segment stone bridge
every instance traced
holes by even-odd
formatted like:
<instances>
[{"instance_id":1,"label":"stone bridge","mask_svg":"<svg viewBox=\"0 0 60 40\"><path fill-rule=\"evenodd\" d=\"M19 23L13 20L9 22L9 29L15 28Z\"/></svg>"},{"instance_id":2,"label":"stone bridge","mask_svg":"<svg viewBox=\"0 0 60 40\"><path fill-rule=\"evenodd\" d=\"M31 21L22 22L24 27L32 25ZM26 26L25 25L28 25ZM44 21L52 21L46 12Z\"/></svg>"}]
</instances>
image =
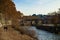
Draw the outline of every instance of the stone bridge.
<instances>
[{"instance_id":1,"label":"stone bridge","mask_svg":"<svg viewBox=\"0 0 60 40\"><path fill-rule=\"evenodd\" d=\"M21 19L23 20L19 23L22 25L27 26L33 26L42 24L42 19L38 18L40 17L34 16L25 16Z\"/></svg>"}]
</instances>

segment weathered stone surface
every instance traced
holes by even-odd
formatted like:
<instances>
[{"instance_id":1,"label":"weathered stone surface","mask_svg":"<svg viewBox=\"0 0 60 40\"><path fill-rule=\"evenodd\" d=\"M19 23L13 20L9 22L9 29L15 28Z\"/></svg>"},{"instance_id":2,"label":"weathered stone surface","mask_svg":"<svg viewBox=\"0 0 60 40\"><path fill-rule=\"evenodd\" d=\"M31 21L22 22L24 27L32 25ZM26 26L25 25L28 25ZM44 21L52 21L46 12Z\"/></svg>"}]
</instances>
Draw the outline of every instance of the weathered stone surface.
<instances>
[{"instance_id":1,"label":"weathered stone surface","mask_svg":"<svg viewBox=\"0 0 60 40\"><path fill-rule=\"evenodd\" d=\"M12 25L14 26L18 26L19 25L19 21L18 20L21 16L21 12L19 12L16 10L14 2L13 2L10 0L0 0L0 11L3 15L6 20L12 20Z\"/></svg>"}]
</instances>

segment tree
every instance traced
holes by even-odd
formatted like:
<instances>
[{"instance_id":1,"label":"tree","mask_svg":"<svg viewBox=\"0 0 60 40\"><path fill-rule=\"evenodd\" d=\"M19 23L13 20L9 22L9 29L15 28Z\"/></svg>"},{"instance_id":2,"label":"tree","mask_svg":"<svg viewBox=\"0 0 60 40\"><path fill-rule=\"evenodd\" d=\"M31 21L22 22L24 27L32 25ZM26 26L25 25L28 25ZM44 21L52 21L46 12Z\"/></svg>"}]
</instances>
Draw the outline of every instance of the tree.
<instances>
[{"instance_id":1,"label":"tree","mask_svg":"<svg viewBox=\"0 0 60 40\"><path fill-rule=\"evenodd\" d=\"M31 15L34 16L36 16L36 14Z\"/></svg>"}]
</instances>

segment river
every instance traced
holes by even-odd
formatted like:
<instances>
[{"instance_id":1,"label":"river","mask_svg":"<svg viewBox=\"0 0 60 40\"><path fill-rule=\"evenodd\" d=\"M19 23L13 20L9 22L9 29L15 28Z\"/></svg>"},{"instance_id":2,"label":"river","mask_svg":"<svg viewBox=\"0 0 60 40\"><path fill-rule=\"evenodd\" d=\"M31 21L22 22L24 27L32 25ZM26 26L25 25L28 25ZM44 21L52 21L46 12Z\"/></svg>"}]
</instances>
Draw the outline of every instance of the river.
<instances>
[{"instance_id":1,"label":"river","mask_svg":"<svg viewBox=\"0 0 60 40\"><path fill-rule=\"evenodd\" d=\"M54 34L55 33L50 33L46 31L40 30L36 30L38 31L37 35L38 33L38 39L41 40L60 40L60 35Z\"/></svg>"},{"instance_id":2,"label":"river","mask_svg":"<svg viewBox=\"0 0 60 40\"><path fill-rule=\"evenodd\" d=\"M52 33L45 31L38 29L37 29L34 27L32 27L32 29L36 29L36 30L38 37L39 40L60 40L60 35Z\"/></svg>"}]
</instances>

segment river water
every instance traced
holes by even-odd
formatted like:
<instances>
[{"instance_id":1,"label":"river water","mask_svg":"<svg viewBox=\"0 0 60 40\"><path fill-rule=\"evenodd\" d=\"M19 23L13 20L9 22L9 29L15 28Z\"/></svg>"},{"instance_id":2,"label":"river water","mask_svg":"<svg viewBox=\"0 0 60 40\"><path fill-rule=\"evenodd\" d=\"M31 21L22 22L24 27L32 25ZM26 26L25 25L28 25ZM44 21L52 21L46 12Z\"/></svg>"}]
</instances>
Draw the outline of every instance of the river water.
<instances>
[{"instance_id":1,"label":"river water","mask_svg":"<svg viewBox=\"0 0 60 40\"><path fill-rule=\"evenodd\" d=\"M36 29L36 30L38 37L39 40L60 40L60 35L52 33L45 31L38 29L37 29L34 27L32 27L32 29Z\"/></svg>"},{"instance_id":2,"label":"river water","mask_svg":"<svg viewBox=\"0 0 60 40\"><path fill-rule=\"evenodd\" d=\"M55 34L47 32L47 31L40 30L36 30L38 31L37 35L38 33L38 39L41 40L60 40L60 35Z\"/></svg>"}]
</instances>

